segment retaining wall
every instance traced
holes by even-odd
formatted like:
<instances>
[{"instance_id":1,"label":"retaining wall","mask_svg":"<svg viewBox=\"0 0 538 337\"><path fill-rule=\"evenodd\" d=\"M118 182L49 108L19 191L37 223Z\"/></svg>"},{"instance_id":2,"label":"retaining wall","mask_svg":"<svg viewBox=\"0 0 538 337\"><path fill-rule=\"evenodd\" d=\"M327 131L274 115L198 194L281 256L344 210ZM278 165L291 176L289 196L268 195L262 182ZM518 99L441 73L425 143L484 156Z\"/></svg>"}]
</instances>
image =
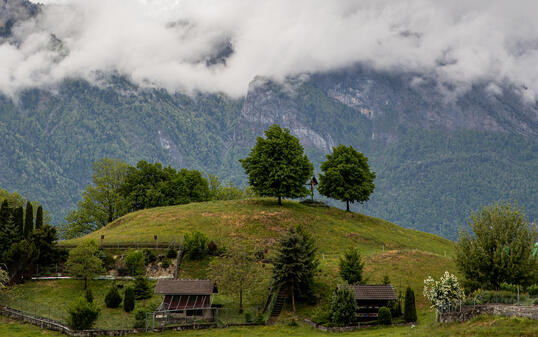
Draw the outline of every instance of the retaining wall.
<instances>
[{"instance_id":1,"label":"retaining wall","mask_svg":"<svg viewBox=\"0 0 538 337\"><path fill-rule=\"evenodd\" d=\"M488 305L466 306L462 307L461 311L457 311L448 313L439 314L439 322L449 323L450 322L464 322L482 314L488 314L512 317L523 317L538 320L538 306L520 306L500 304L486 304Z\"/></svg>"}]
</instances>

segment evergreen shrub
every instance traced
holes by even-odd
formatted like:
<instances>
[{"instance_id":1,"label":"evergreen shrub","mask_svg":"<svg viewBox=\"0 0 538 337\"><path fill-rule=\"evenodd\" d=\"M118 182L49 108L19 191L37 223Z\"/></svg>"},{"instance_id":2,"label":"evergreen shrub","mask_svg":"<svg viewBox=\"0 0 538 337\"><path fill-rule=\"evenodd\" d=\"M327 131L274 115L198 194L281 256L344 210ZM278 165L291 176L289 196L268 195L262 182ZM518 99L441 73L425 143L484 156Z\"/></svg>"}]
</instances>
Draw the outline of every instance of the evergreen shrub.
<instances>
[{"instance_id":1,"label":"evergreen shrub","mask_svg":"<svg viewBox=\"0 0 538 337\"><path fill-rule=\"evenodd\" d=\"M381 307L378 312L378 324L384 325L388 325L392 324L392 318L391 313L389 308L385 307Z\"/></svg>"},{"instance_id":2,"label":"evergreen shrub","mask_svg":"<svg viewBox=\"0 0 538 337\"><path fill-rule=\"evenodd\" d=\"M106 295L105 298L105 303L108 308L118 308L122 301L122 298L118 290L116 285L114 284L109 290Z\"/></svg>"},{"instance_id":3,"label":"evergreen shrub","mask_svg":"<svg viewBox=\"0 0 538 337\"><path fill-rule=\"evenodd\" d=\"M100 311L96 304L88 302L84 297L80 297L69 305L67 310L68 314L68 324L72 329L77 330L83 330L90 329L97 319L99 315Z\"/></svg>"},{"instance_id":4,"label":"evergreen shrub","mask_svg":"<svg viewBox=\"0 0 538 337\"><path fill-rule=\"evenodd\" d=\"M404 312L404 318L406 322L415 322L417 321L417 317L414 291L409 287L407 287L405 295Z\"/></svg>"},{"instance_id":5,"label":"evergreen shrub","mask_svg":"<svg viewBox=\"0 0 538 337\"><path fill-rule=\"evenodd\" d=\"M132 287L128 287L125 289L123 307L125 312L132 312L135 306L135 298L134 291Z\"/></svg>"}]
</instances>

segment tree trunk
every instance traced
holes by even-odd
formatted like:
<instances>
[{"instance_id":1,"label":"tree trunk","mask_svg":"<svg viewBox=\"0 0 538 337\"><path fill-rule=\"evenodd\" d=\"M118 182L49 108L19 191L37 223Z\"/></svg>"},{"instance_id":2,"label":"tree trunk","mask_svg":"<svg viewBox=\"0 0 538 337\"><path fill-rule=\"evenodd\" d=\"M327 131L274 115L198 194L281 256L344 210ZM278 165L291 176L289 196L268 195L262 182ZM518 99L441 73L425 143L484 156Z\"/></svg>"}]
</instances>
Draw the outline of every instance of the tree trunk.
<instances>
[{"instance_id":1,"label":"tree trunk","mask_svg":"<svg viewBox=\"0 0 538 337\"><path fill-rule=\"evenodd\" d=\"M292 305L292 309L295 314L296 311L295 303L294 288L294 283L292 279L291 286L291 293Z\"/></svg>"},{"instance_id":2,"label":"tree trunk","mask_svg":"<svg viewBox=\"0 0 538 337\"><path fill-rule=\"evenodd\" d=\"M281 196L278 196L278 204L281 205L282 205L281 198Z\"/></svg>"},{"instance_id":3,"label":"tree trunk","mask_svg":"<svg viewBox=\"0 0 538 337\"><path fill-rule=\"evenodd\" d=\"M346 201L346 211L349 212L350 212L349 201Z\"/></svg>"}]
</instances>

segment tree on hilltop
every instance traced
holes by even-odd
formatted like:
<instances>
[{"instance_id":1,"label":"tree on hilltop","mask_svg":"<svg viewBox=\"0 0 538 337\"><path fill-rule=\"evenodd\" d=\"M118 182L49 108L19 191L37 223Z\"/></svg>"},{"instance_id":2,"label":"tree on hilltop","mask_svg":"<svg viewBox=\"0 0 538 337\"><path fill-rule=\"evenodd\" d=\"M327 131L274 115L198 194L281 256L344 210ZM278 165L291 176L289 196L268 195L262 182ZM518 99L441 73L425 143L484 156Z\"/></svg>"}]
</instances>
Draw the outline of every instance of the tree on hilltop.
<instances>
[{"instance_id":1,"label":"tree on hilltop","mask_svg":"<svg viewBox=\"0 0 538 337\"><path fill-rule=\"evenodd\" d=\"M249 183L258 195L277 197L280 206L282 197L296 198L306 196L309 192L305 185L308 180L312 175L313 171L313 166L306 155L304 155L304 150L297 138L290 134L289 129L282 129L279 125L275 124L265 131L266 138L258 137L255 145L248 156L240 161L249 179Z\"/></svg>"},{"instance_id":2,"label":"tree on hilltop","mask_svg":"<svg viewBox=\"0 0 538 337\"><path fill-rule=\"evenodd\" d=\"M357 151L351 146L347 147L341 144L337 147L333 147L333 152L325 157L328 159L319 166L324 173L319 175L319 179L318 191L323 195L337 200L346 201L346 211L350 211L350 203L358 202L361 203L369 200L369 197L375 188L374 181L376 174L370 170L368 163L368 158L361 153Z\"/></svg>"}]
</instances>

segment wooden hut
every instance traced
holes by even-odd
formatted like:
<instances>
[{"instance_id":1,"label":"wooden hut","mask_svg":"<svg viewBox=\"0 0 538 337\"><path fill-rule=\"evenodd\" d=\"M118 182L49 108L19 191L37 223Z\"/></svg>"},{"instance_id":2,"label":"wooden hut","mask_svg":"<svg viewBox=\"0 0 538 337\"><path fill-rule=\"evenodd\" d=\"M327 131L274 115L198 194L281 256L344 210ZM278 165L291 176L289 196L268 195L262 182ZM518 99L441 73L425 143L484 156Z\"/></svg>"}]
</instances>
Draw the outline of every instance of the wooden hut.
<instances>
[{"instance_id":1,"label":"wooden hut","mask_svg":"<svg viewBox=\"0 0 538 337\"><path fill-rule=\"evenodd\" d=\"M184 318L205 319L210 320L214 319L214 308L212 308L212 295L218 292L214 281L210 280L186 279L159 279L155 288L155 294L163 295L163 300L157 311L172 314L179 319Z\"/></svg>"},{"instance_id":2,"label":"wooden hut","mask_svg":"<svg viewBox=\"0 0 538 337\"><path fill-rule=\"evenodd\" d=\"M378 315L379 308L383 306L388 306L390 301L396 301L397 297L392 285L350 285L351 289L353 290L358 309L357 314L358 319L362 321L376 319Z\"/></svg>"}]
</instances>

